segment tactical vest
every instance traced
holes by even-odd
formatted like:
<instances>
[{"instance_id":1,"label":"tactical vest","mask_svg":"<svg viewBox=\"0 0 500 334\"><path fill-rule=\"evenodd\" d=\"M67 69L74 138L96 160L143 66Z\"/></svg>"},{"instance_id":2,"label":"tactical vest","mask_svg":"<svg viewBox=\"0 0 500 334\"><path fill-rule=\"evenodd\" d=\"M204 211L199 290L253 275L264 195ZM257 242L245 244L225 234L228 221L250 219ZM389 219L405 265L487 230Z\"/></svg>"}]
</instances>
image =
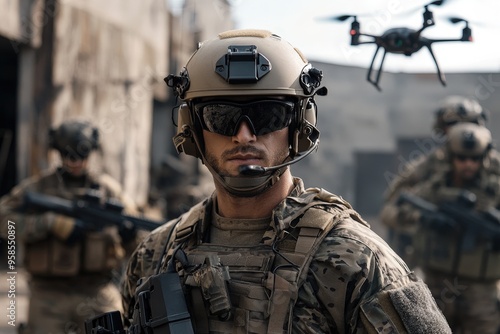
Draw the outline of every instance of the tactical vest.
<instances>
[{"instance_id":1,"label":"tactical vest","mask_svg":"<svg viewBox=\"0 0 500 334\"><path fill-rule=\"evenodd\" d=\"M124 257L124 252L116 238L115 233L102 231L97 232L86 232L83 240L70 245L52 236L43 240L26 244L26 251L24 260L26 269L29 273L36 276L53 277L75 277L81 274L95 274L108 273L113 269L118 268L119 263Z\"/></svg>"},{"instance_id":2,"label":"tactical vest","mask_svg":"<svg viewBox=\"0 0 500 334\"><path fill-rule=\"evenodd\" d=\"M500 237L493 238L485 236L480 236L473 241L472 248L467 240L468 237L465 231L449 231L445 233L430 229L421 229L416 234L414 242L418 265L423 268L463 278L485 281L500 279Z\"/></svg>"},{"instance_id":3,"label":"tactical vest","mask_svg":"<svg viewBox=\"0 0 500 334\"><path fill-rule=\"evenodd\" d=\"M419 266L426 269L463 278L482 281L490 281L500 279L500 235L494 235L486 233L482 233L474 235L468 229L449 229L445 232L429 228L421 227L416 233L414 242L417 261ZM484 197L479 197L483 194L475 193L478 197L478 204L485 204L488 200Z\"/></svg>"},{"instance_id":4,"label":"tactical vest","mask_svg":"<svg viewBox=\"0 0 500 334\"><path fill-rule=\"evenodd\" d=\"M210 203L205 205L203 209L194 211L178 224L170 240L174 240L168 248L168 255L164 260L171 258L175 248L179 245L185 254L192 270L187 270L178 264L178 272L184 285L196 333L292 333L292 312L300 288L305 281L310 263L321 242L336 224L343 219L352 218L362 222L358 214L342 199L319 189L309 189L297 199L301 203L299 209L284 218L286 222L281 221L277 225L284 223L285 228L273 238L264 236L263 243L250 247L229 247L202 242L202 232L203 220L211 218ZM228 295L207 288L213 275L217 275L217 270L224 272ZM218 259L220 263L212 263L212 273L207 265L208 259ZM218 313L219 309L230 304L229 312ZM199 274L208 271L209 275ZM159 245L159 250L166 245ZM154 254L162 253L155 250Z\"/></svg>"},{"instance_id":5,"label":"tactical vest","mask_svg":"<svg viewBox=\"0 0 500 334\"><path fill-rule=\"evenodd\" d=\"M26 243L24 262L27 271L32 275L46 277L74 277L84 274L107 274L113 269L118 268L126 253L120 244L120 238L116 227L106 227L99 231L86 231L82 239L70 245L49 234L46 238L35 242ZM112 182L105 174L98 179L89 175L86 187L62 189L60 177L56 171L39 178L38 187L45 194L70 199L91 188L102 190L105 198L116 192ZM46 219L48 216L39 216L34 219Z\"/></svg>"}]
</instances>

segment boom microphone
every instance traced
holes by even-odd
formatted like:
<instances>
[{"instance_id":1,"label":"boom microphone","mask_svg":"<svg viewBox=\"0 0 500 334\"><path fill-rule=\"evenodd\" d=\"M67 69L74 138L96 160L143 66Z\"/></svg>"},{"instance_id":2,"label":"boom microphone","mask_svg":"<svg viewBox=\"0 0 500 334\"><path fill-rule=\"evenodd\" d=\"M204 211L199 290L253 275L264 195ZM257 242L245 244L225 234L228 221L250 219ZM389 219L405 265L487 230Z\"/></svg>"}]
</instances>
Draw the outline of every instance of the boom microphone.
<instances>
[{"instance_id":1,"label":"boom microphone","mask_svg":"<svg viewBox=\"0 0 500 334\"><path fill-rule=\"evenodd\" d=\"M265 174L269 174L277 170L295 163L301 160L317 149L319 142L320 141L316 141L314 145L302 155L297 158L281 164L274 166L268 167L264 167L257 165L243 165L239 167L239 171L240 175L245 176L262 176Z\"/></svg>"}]
</instances>

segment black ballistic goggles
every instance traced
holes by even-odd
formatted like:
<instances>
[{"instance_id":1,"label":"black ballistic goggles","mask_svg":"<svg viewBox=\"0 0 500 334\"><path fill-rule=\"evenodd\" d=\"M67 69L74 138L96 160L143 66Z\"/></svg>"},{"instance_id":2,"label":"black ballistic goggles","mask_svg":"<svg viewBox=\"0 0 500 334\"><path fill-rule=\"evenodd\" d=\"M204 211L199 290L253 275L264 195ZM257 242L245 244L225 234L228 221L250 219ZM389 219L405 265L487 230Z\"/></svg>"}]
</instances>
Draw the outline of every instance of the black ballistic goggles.
<instances>
[{"instance_id":1,"label":"black ballistic goggles","mask_svg":"<svg viewBox=\"0 0 500 334\"><path fill-rule=\"evenodd\" d=\"M484 158L483 155L474 155L470 156L461 154L455 154L455 158L460 161L463 162L467 160L470 160L474 162L478 162L482 160Z\"/></svg>"},{"instance_id":2,"label":"black ballistic goggles","mask_svg":"<svg viewBox=\"0 0 500 334\"><path fill-rule=\"evenodd\" d=\"M242 103L236 103L225 101L213 101L194 104L194 110L201 122L203 129L214 133L226 136L234 136L238 130L242 121L246 121L255 135L260 136L288 127L292 122L294 118L295 108L295 103L287 101L273 100L265 100L256 102Z\"/></svg>"}]
</instances>

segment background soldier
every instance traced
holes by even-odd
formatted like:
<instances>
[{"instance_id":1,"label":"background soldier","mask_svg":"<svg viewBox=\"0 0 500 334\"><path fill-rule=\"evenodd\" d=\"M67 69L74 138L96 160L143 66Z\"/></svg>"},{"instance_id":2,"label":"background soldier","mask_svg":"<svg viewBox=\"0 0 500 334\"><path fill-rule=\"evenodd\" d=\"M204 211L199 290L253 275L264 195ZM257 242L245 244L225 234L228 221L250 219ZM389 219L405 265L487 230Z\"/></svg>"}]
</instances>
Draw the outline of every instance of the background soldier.
<instances>
[{"instance_id":1,"label":"background soldier","mask_svg":"<svg viewBox=\"0 0 500 334\"><path fill-rule=\"evenodd\" d=\"M446 136L449 128L458 123L465 122L485 126L487 119L486 113L476 99L460 96L450 96L441 102L435 113L435 122L433 127L435 138L435 148L428 154L406 166L404 174L399 175L389 186L385 195L386 203L380 214L380 219L389 229L389 242L396 251L412 268L415 264L414 253L412 238L415 232L415 226L404 226L400 224L393 226L393 222L400 223L393 217L396 213L392 209L401 192L409 189L424 181L428 180L434 175L448 168L449 160L446 147L442 144L446 143ZM484 161L485 168L495 174L500 175L500 156L497 150L492 148L488 153L488 157Z\"/></svg>"},{"instance_id":2,"label":"background soldier","mask_svg":"<svg viewBox=\"0 0 500 334\"><path fill-rule=\"evenodd\" d=\"M448 158L446 155L446 149L440 144L445 142L446 136L449 128L458 123L464 122L477 124L482 126L486 126L487 117L486 113L477 100L470 98L459 96L450 96L441 102L439 107L435 113L434 131L436 136L445 139L436 144L436 148L428 155L415 162L408 166L404 175L400 175L389 187L386 197L387 200L392 200L398 197L399 193L403 190L413 186L422 181L427 180L437 171L448 164ZM489 157L486 162L486 167L496 174L500 175L500 161L497 150L490 150Z\"/></svg>"},{"instance_id":3,"label":"background soldier","mask_svg":"<svg viewBox=\"0 0 500 334\"><path fill-rule=\"evenodd\" d=\"M33 212L22 209L25 194L30 191L72 200L84 195L88 190L97 191L101 195L101 199L118 198L129 212L135 210L133 203L122 194L120 185L108 175L94 175L88 171L88 158L91 152L99 147L99 130L86 121L67 121L49 132L50 146L60 152L62 165L54 170L48 170L39 175L25 180L0 200L0 218L2 222L2 233L7 233L5 221L10 220L16 222L16 237L24 246L25 257L23 263L29 275L30 298L27 333L81 333L85 319L100 313L121 307L119 292L115 284L125 256L125 248L129 248L129 255L137 245L134 229L126 228L107 227L97 231L86 230L85 224L70 217L52 212Z\"/></svg>"},{"instance_id":4,"label":"background soldier","mask_svg":"<svg viewBox=\"0 0 500 334\"><path fill-rule=\"evenodd\" d=\"M173 138L178 151L200 158L212 174L216 190L212 197L195 206L184 215L156 230L145 239L130 259L123 288L123 297L126 318L133 319L132 326L139 326L138 312L134 314L136 283L155 278L158 273L179 275L187 296L196 333L274 333L415 332L450 333L449 327L425 285L343 199L320 188L305 189L301 180L292 176L289 166L316 149L319 141L314 96L326 94L326 89L320 88L322 72L312 67L300 52L278 36L259 30L236 30L219 34L218 38L203 43L190 59L180 76L169 76L165 80L186 103L179 110L178 134Z\"/></svg>"},{"instance_id":5,"label":"background soldier","mask_svg":"<svg viewBox=\"0 0 500 334\"><path fill-rule=\"evenodd\" d=\"M448 168L436 174L429 180L412 189L413 194L440 207L441 213L420 211L408 204L399 205L399 220L419 226L415 241L417 264L424 270L426 282L450 324L454 333L495 333L499 325L500 315L498 308L496 282L500 277L500 226L498 221L489 221L486 216L480 214L500 207L500 177L484 167L484 162L492 145L491 133L485 127L469 123L460 123L450 128L446 148L448 159ZM458 214L452 215L450 210L444 207L455 208Z\"/></svg>"}]
</instances>

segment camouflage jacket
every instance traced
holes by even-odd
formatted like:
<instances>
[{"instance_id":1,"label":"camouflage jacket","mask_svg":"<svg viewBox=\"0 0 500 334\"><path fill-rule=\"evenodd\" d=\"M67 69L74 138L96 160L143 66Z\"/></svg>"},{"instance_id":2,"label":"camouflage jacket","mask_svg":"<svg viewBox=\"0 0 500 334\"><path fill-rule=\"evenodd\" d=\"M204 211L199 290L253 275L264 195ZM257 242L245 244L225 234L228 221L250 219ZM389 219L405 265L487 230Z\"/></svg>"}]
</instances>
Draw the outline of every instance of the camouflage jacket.
<instances>
[{"instance_id":1,"label":"camouflage jacket","mask_svg":"<svg viewBox=\"0 0 500 334\"><path fill-rule=\"evenodd\" d=\"M294 235L293 229L309 211L316 209L327 213L332 222L312 254L310 263L301 280L297 284L298 292L291 304L290 322L281 333L401 333L405 332L438 333L451 333L448 326L426 286L404 263L379 236L375 234L346 201L321 189L313 188L305 190L300 179L295 179L295 189L275 209L268 229L263 236L260 246L270 244L285 232ZM148 277L164 270L171 249L175 246L176 232L171 232L191 217L196 218L194 243L186 245L193 248L200 247L204 232L210 224L210 211L214 197L194 207L179 219L168 223L157 229L144 239L130 259L122 289L125 316L130 318L134 302L134 293L138 279ZM237 323L234 319L230 329L216 332L253 332ZM230 285L231 299L237 303L234 295ZM310 225L306 221L303 226ZM266 295L272 296L272 291ZM265 330L256 332L269 332Z\"/></svg>"}]
</instances>

